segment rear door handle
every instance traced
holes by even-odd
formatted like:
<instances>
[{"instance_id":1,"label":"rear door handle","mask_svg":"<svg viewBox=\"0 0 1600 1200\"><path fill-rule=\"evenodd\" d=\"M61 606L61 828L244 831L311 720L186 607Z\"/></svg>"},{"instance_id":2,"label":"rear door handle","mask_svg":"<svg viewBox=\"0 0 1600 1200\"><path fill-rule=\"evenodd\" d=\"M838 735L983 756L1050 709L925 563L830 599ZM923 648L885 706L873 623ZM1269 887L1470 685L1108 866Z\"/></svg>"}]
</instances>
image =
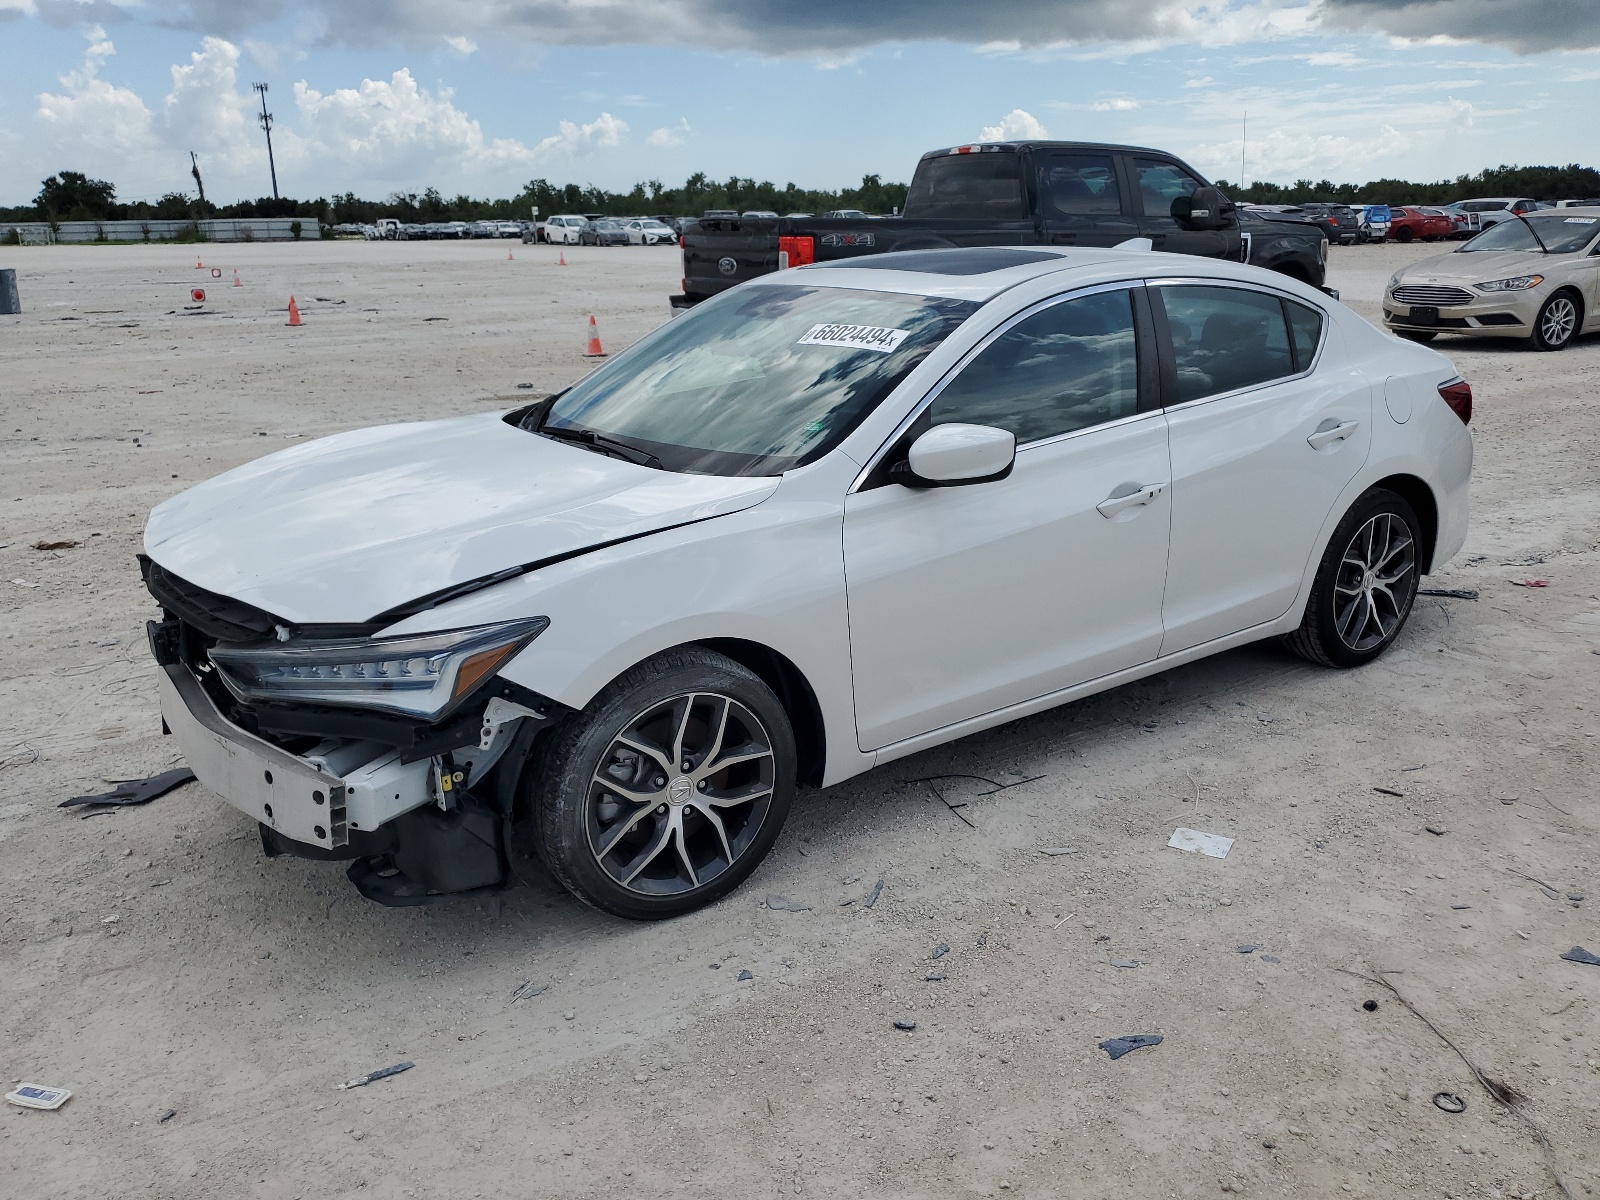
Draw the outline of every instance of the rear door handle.
<instances>
[{"instance_id":1,"label":"rear door handle","mask_svg":"<svg viewBox=\"0 0 1600 1200\"><path fill-rule=\"evenodd\" d=\"M1150 504L1162 494L1167 486L1166 482L1145 485L1123 485L1116 490L1120 493L1125 486L1134 489L1122 494L1114 494L1096 506L1098 512L1109 519L1130 508Z\"/></svg>"},{"instance_id":2,"label":"rear door handle","mask_svg":"<svg viewBox=\"0 0 1600 1200\"><path fill-rule=\"evenodd\" d=\"M1350 437L1360 425L1358 421L1339 422L1329 419L1323 421L1315 432L1308 436L1307 442L1313 449L1320 450Z\"/></svg>"}]
</instances>

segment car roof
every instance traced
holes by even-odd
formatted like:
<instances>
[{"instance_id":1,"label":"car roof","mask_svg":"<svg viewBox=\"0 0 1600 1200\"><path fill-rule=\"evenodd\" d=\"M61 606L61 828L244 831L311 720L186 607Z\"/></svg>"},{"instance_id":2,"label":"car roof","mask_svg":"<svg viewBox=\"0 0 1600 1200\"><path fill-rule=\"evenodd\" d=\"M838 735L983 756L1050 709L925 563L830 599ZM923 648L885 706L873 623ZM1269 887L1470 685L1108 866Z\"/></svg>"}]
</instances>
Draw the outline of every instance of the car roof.
<instances>
[{"instance_id":1,"label":"car roof","mask_svg":"<svg viewBox=\"0 0 1600 1200\"><path fill-rule=\"evenodd\" d=\"M896 252L805 266L762 276L743 286L752 287L793 285L803 280L804 285L960 299L984 302L1016 286L1050 275L1078 275L1083 285L1126 278L1169 276L1196 276L1266 283L1292 291L1299 287L1286 277L1227 260L1111 248L999 247L990 246Z\"/></svg>"}]
</instances>

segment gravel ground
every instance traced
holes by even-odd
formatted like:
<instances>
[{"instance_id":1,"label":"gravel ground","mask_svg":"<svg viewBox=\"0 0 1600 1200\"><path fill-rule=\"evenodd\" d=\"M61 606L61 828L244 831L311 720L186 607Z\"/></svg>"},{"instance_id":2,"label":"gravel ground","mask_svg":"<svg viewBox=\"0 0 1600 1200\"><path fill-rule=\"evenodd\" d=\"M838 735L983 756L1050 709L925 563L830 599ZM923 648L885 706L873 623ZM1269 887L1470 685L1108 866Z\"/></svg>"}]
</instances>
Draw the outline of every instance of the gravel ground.
<instances>
[{"instance_id":1,"label":"gravel ground","mask_svg":"<svg viewBox=\"0 0 1600 1200\"><path fill-rule=\"evenodd\" d=\"M153 613L133 564L147 510L181 488L296 439L369 424L502 408L578 376L588 314L614 348L663 321L680 272L674 250L566 250L472 242L201 247L102 247L12 249L26 312L0 323L0 878L0 1076L74 1089L54 1114L0 1106L0 1194L87 1197L1091 1196L1557 1197L1600 1189L1600 969L1560 960L1577 943L1600 953L1595 870L1600 537L1600 337L1548 356L1502 342L1441 341L1477 393L1474 524L1464 552L1426 584L1479 590L1479 600L1425 599L1392 652L1359 673L1319 670L1266 645L1235 651L885 767L802 800L771 858L745 887L709 911L650 927L617 922L573 903L528 860L497 912L481 901L391 911L360 900L337 865L263 858L253 824L194 784L142 807L83 818L58 801L169 766L141 624ZM1391 269L1435 247L1335 249L1331 281L1369 318ZM1179 825L1237 838L1225 862L1165 848ZM1423 1018L1523 1101L1498 1105ZM1163 1043L1112 1062L1095 1044L1128 1033L1160 1033ZM356 1091L337 1083L403 1059L415 1069ZM1434 1106L1437 1091L1466 1100L1459 1116ZM307 325L284 328L291 291Z\"/></svg>"}]
</instances>

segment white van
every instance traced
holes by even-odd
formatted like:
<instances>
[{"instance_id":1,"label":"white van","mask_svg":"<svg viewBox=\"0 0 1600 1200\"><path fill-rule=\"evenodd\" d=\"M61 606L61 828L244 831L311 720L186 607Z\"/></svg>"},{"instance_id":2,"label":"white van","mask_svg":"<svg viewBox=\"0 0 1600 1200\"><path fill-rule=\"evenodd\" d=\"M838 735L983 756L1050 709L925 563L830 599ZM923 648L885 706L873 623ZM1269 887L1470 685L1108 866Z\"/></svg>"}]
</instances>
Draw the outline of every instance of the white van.
<instances>
[{"instance_id":1,"label":"white van","mask_svg":"<svg viewBox=\"0 0 1600 1200\"><path fill-rule=\"evenodd\" d=\"M542 225L545 241L554 244L578 244L580 231L586 222L582 216L563 215L549 218Z\"/></svg>"}]
</instances>

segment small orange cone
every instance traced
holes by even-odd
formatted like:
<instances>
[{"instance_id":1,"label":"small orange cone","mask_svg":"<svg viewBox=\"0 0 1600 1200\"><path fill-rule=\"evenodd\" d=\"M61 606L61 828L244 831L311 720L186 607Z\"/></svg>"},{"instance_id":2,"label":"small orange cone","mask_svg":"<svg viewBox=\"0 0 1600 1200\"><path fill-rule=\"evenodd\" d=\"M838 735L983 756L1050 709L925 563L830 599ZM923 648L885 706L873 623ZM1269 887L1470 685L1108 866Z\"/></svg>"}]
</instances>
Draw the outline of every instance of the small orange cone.
<instances>
[{"instance_id":1,"label":"small orange cone","mask_svg":"<svg viewBox=\"0 0 1600 1200\"><path fill-rule=\"evenodd\" d=\"M294 297L291 295L289 300L288 311L289 317L287 325L291 327L301 327L303 323Z\"/></svg>"},{"instance_id":2,"label":"small orange cone","mask_svg":"<svg viewBox=\"0 0 1600 1200\"><path fill-rule=\"evenodd\" d=\"M203 264L199 257L197 257L196 265L195 269L199 270L203 268Z\"/></svg>"},{"instance_id":3,"label":"small orange cone","mask_svg":"<svg viewBox=\"0 0 1600 1200\"><path fill-rule=\"evenodd\" d=\"M514 256L512 251L508 250L507 257L507 261L514 261Z\"/></svg>"},{"instance_id":4,"label":"small orange cone","mask_svg":"<svg viewBox=\"0 0 1600 1200\"><path fill-rule=\"evenodd\" d=\"M561 251L558 260L558 265L563 266L567 266L564 256L564 251Z\"/></svg>"},{"instance_id":5,"label":"small orange cone","mask_svg":"<svg viewBox=\"0 0 1600 1200\"><path fill-rule=\"evenodd\" d=\"M236 270L235 268L232 286L235 287L243 287L237 268Z\"/></svg>"},{"instance_id":6,"label":"small orange cone","mask_svg":"<svg viewBox=\"0 0 1600 1200\"><path fill-rule=\"evenodd\" d=\"M587 345L583 356L590 357L605 357L606 353L603 349L598 334L596 318L591 314L589 318L589 325Z\"/></svg>"}]
</instances>

